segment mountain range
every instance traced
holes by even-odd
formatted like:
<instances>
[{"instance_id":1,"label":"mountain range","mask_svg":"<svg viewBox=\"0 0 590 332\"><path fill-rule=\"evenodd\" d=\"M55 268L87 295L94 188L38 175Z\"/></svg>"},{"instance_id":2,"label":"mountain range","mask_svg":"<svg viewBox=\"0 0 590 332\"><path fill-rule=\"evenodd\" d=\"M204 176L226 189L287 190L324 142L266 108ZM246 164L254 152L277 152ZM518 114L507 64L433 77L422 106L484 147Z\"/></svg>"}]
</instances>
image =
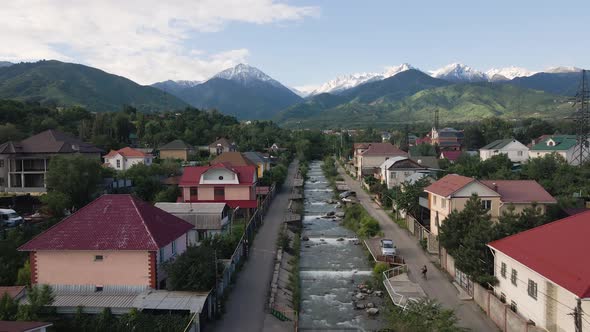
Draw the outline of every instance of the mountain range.
<instances>
[{"instance_id":1,"label":"mountain range","mask_svg":"<svg viewBox=\"0 0 590 332\"><path fill-rule=\"evenodd\" d=\"M284 125L304 125L309 127L346 125L352 126L373 121L379 123L421 120L431 117L432 109L437 108L451 120L472 120L494 115L508 118L529 116L544 117L561 116L571 111L571 106L565 107L575 93L580 79L579 67L557 67L538 73L515 67L488 70L484 73L462 64L452 64L431 72L424 72L408 64L388 68L381 73L354 74L327 82L305 98L255 67L243 64L222 71L205 81L164 81L145 87L125 78L83 65L67 63L52 60L32 63L0 63L0 97L31 101L58 106L83 106L94 112L121 109L123 105L132 105L143 111L179 110L189 105L204 109L215 109L243 120L258 119L273 119Z\"/></svg>"}]
</instances>

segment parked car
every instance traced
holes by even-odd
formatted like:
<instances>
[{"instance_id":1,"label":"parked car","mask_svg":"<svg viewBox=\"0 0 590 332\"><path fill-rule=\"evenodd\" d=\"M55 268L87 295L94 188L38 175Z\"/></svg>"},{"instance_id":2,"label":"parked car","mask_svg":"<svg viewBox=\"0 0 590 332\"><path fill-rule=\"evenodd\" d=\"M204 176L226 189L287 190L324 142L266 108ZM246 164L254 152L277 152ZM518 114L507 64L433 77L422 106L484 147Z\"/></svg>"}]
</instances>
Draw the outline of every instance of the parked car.
<instances>
[{"instance_id":1,"label":"parked car","mask_svg":"<svg viewBox=\"0 0 590 332\"><path fill-rule=\"evenodd\" d=\"M346 191L341 193L340 192L339 196L341 199L346 198L352 196L356 196L356 193L353 191Z\"/></svg>"},{"instance_id":2,"label":"parked car","mask_svg":"<svg viewBox=\"0 0 590 332\"><path fill-rule=\"evenodd\" d=\"M396 246L395 246L393 241L389 239L382 239L380 242L381 252L383 256L395 256L396 254Z\"/></svg>"},{"instance_id":3,"label":"parked car","mask_svg":"<svg viewBox=\"0 0 590 332\"><path fill-rule=\"evenodd\" d=\"M14 227L19 225L23 223L23 218L18 215L15 210L9 209L0 209L0 221L4 226L9 227Z\"/></svg>"}]
</instances>

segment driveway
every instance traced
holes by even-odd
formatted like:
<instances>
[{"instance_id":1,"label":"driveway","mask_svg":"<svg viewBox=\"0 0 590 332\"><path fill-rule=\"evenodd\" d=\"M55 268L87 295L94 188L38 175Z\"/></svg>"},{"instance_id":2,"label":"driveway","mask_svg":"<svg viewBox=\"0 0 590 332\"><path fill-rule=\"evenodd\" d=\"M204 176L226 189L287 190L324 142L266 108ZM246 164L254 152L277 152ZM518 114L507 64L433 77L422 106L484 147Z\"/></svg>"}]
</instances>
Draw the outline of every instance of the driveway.
<instances>
[{"instance_id":1,"label":"driveway","mask_svg":"<svg viewBox=\"0 0 590 332\"><path fill-rule=\"evenodd\" d=\"M263 223L258 232L250 249L250 255L242 269L236 276L236 282L228 297L225 307L226 311L221 320L215 322L205 329L222 332L238 331L243 332L262 332L266 316L265 307L268 301L269 291L276 254L276 244L285 211L289 201L289 194L292 188L293 179L297 171L298 163L294 161L288 168L287 180L273 200Z\"/></svg>"},{"instance_id":2,"label":"driveway","mask_svg":"<svg viewBox=\"0 0 590 332\"><path fill-rule=\"evenodd\" d=\"M356 191L359 201L372 217L378 220L385 237L395 241L399 254L404 257L409 270L414 276L418 276L423 266L426 265L428 269L428 279L415 278L428 296L437 300L445 307L454 310L459 320L460 325L475 331L498 331L499 329L474 301L463 301L458 298L458 291L450 281L448 275L438 269L431 261L431 257L424 252L415 238L411 237L393 221L384 210L371 200L370 196L362 189L360 183L347 175L339 164L337 169L352 191Z\"/></svg>"}]
</instances>

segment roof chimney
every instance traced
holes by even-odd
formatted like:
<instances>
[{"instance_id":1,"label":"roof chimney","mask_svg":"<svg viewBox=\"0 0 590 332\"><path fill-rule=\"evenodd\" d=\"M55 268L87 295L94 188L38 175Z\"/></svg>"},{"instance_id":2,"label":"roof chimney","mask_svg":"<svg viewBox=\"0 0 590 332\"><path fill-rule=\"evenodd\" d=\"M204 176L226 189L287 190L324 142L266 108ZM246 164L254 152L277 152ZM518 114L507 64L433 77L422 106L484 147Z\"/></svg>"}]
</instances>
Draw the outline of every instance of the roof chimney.
<instances>
[{"instance_id":1,"label":"roof chimney","mask_svg":"<svg viewBox=\"0 0 590 332\"><path fill-rule=\"evenodd\" d=\"M498 186L497 183L494 182L493 185L493 190L496 191L498 190Z\"/></svg>"}]
</instances>

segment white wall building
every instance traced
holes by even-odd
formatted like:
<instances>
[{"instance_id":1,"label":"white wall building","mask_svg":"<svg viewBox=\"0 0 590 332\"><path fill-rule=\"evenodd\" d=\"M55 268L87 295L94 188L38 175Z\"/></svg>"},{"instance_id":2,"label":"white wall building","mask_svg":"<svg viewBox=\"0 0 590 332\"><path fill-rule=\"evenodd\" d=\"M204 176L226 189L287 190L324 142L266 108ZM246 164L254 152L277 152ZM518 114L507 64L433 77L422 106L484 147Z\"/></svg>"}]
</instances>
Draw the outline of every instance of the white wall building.
<instances>
[{"instance_id":1,"label":"white wall building","mask_svg":"<svg viewBox=\"0 0 590 332\"><path fill-rule=\"evenodd\" d=\"M579 306L585 314L590 312L590 266L587 255L590 250L590 242L587 238L590 233L590 212L585 212L495 241L488 244L494 255L494 267L495 275L499 282L494 288L495 295L509 305L511 309L538 326L550 331L576 331L573 313L575 308ZM583 330L590 330L588 319L580 320Z\"/></svg>"},{"instance_id":2,"label":"white wall building","mask_svg":"<svg viewBox=\"0 0 590 332\"><path fill-rule=\"evenodd\" d=\"M543 157L546 155L554 153L562 157L570 164L575 165L579 164L578 156L579 150L577 140L575 135L554 135L544 139L532 147L529 152L529 158L536 158ZM585 153L583 157L587 158L587 153Z\"/></svg>"},{"instance_id":3,"label":"white wall building","mask_svg":"<svg viewBox=\"0 0 590 332\"><path fill-rule=\"evenodd\" d=\"M501 140L497 140L483 147L479 151L481 160L486 160L496 155L504 154L513 162L517 163L521 163L528 160L529 154L529 148L515 139L503 139Z\"/></svg>"},{"instance_id":4,"label":"white wall building","mask_svg":"<svg viewBox=\"0 0 590 332\"><path fill-rule=\"evenodd\" d=\"M406 157L398 156L385 160L378 168L379 173L375 175L382 183L386 184L388 189L399 186L412 177L416 177L416 173L424 177L429 175L430 173L429 169Z\"/></svg>"},{"instance_id":5,"label":"white wall building","mask_svg":"<svg viewBox=\"0 0 590 332\"><path fill-rule=\"evenodd\" d=\"M129 147L126 147L119 150L112 150L106 155L104 157L105 164L114 169L120 171L124 171L130 168L134 165L138 164L142 164L151 165L153 160L153 156L151 154L147 154L143 152Z\"/></svg>"}]
</instances>

